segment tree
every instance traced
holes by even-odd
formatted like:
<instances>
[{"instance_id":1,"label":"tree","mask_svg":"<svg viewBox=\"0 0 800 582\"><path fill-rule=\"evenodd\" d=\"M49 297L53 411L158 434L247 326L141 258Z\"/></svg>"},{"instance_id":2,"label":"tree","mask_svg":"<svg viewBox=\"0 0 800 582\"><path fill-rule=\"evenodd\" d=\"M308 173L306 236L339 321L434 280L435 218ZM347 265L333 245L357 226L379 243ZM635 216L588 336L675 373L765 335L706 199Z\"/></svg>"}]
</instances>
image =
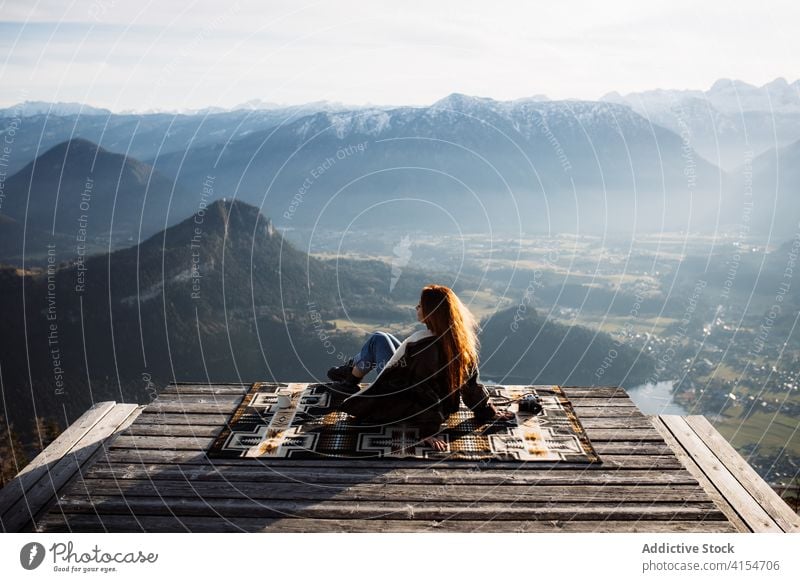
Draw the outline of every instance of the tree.
<instances>
[{"instance_id":1,"label":"tree","mask_svg":"<svg viewBox=\"0 0 800 582\"><path fill-rule=\"evenodd\" d=\"M792 508L796 514L800 508L800 478L796 475L788 486L783 487L779 492L784 501Z\"/></svg>"},{"instance_id":2,"label":"tree","mask_svg":"<svg viewBox=\"0 0 800 582\"><path fill-rule=\"evenodd\" d=\"M4 416L0 417L0 486L4 486L15 477L20 470L28 463L28 459L25 453L21 440L11 424L8 424Z\"/></svg>"},{"instance_id":3,"label":"tree","mask_svg":"<svg viewBox=\"0 0 800 582\"><path fill-rule=\"evenodd\" d=\"M34 424L34 446L40 450L43 450L59 436L62 432L58 423L55 419L42 417L36 417Z\"/></svg>"}]
</instances>

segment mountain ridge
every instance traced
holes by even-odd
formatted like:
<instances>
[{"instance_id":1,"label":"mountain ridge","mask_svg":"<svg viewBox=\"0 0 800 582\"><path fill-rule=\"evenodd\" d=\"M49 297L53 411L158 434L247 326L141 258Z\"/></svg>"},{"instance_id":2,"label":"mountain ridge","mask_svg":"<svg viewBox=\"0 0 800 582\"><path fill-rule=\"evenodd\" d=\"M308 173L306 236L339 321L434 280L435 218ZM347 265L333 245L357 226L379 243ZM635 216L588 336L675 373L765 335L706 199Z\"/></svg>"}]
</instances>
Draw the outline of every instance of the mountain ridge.
<instances>
[{"instance_id":1,"label":"mountain ridge","mask_svg":"<svg viewBox=\"0 0 800 582\"><path fill-rule=\"evenodd\" d=\"M655 123L687 137L692 146L707 159L711 160L727 171L734 171L749 158L789 144L800 139L800 79L791 84L780 77L759 87L740 81L720 78L708 91L692 90L669 90L659 89L622 95L614 92L603 95L602 100L627 105Z\"/></svg>"},{"instance_id":2,"label":"mountain ridge","mask_svg":"<svg viewBox=\"0 0 800 582\"><path fill-rule=\"evenodd\" d=\"M32 258L41 257L48 245L59 240L69 243L57 245L58 260L68 260L104 248L119 248L155 233L191 212L194 201L170 179L139 160L106 149L82 137L74 137L48 149L6 180L2 214L23 226L27 234L26 254ZM15 248L10 252L5 248L0 259L9 260L22 250Z\"/></svg>"},{"instance_id":3,"label":"mountain ridge","mask_svg":"<svg viewBox=\"0 0 800 582\"><path fill-rule=\"evenodd\" d=\"M703 194L717 190L721 171L696 154L687 162L681 137L650 122L626 106L599 102L549 101L502 102L453 94L432 107L316 113L218 145L207 145L149 160L155 167L191 191L203 170L214 163L218 182L250 203L263 198L267 212L281 219L289 208L299 205L301 212L288 212L290 223L315 224L325 208L323 219L336 215L338 222L330 228L341 228L359 215L355 209L370 208L370 225L387 221L418 221L424 205L439 207L442 217L421 215L425 223L434 229L449 211L464 229L484 228L486 221L505 226L518 212L533 218L531 226L547 229L547 212L554 213L550 228L573 230L578 219L587 228L657 227L648 222L649 209L662 216L664 189L673 199L667 214L676 229L687 223L680 211L688 191L685 169L690 161L694 193ZM695 211L709 204L712 197L700 196L695 199ZM608 225L597 222L608 202ZM640 215L634 215L635 198L639 198ZM301 189L302 204L291 203ZM704 222L694 215L690 221ZM309 187L301 187L305 177Z\"/></svg>"}]
</instances>

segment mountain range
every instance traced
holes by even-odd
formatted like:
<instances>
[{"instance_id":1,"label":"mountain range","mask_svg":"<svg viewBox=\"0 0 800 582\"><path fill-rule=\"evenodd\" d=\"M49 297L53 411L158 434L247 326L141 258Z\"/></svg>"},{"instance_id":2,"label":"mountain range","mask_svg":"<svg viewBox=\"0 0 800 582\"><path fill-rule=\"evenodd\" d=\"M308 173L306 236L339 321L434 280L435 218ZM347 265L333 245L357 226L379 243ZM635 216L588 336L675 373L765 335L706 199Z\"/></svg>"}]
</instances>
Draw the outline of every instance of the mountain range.
<instances>
[{"instance_id":1,"label":"mountain range","mask_svg":"<svg viewBox=\"0 0 800 582\"><path fill-rule=\"evenodd\" d=\"M98 144L105 149L141 160L151 159L163 153L183 151L191 147L214 143L223 143L259 130L267 129L296 118L321 111L338 111L345 106L323 102L264 109L255 104L242 104L242 108L229 111L202 111L191 113L154 112L150 113L112 113L106 110L78 104L27 102L0 110L0 134L12 140L6 171L11 174L19 170L43 152L61 143L76 138L82 138Z\"/></svg>"},{"instance_id":2,"label":"mountain range","mask_svg":"<svg viewBox=\"0 0 800 582\"><path fill-rule=\"evenodd\" d=\"M521 100L502 102L454 94L427 108L365 109L354 111L321 111L303 116L261 111L251 120L244 111L217 115L181 118L174 133L152 116L143 121L113 119L112 128L100 130L99 116L32 118L20 136L40 133L38 125L59 127L70 135L101 134L100 146L142 160L196 198L209 178L214 181L217 194L251 202L275 217L277 226L327 226L341 228L355 220L357 229L384 228L387 221L412 220L434 230L454 224L472 232L490 227L505 231L678 229L703 226L715 207L721 178L720 170L683 146L678 135L652 124L626 106L596 102ZM18 137L16 160L26 155L23 137ZM694 199L692 216L686 214L690 197ZM86 123L92 131L76 131Z\"/></svg>"},{"instance_id":3,"label":"mountain range","mask_svg":"<svg viewBox=\"0 0 800 582\"><path fill-rule=\"evenodd\" d=\"M685 153L678 135L651 124L628 107L595 102L496 101L454 94L427 108L371 109L348 112L321 112L223 144L200 146L147 161L189 191L211 174L223 190L263 208L277 218L278 225L377 228L408 220L434 230L454 223L471 232L490 227L511 232L650 229L699 227L715 206L721 171L691 151ZM686 214L690 197L694 197L693 215Z\"/></svg>"},{"instance_id":4,"label":"mountain range","mask_svg":"<svg viewBox=\"0 0 800 582\"><path fill-rule=\"evenodd\" d=\"M0 377L4 390L4 412L22 431L28 419L38 416L57 417L64 427L97 401L149 402L168 381L312 381L324 379L325 370L357 352L367 333L337 330L334 321L350 316L368 317L375 321L414 323L413 306L422 284L437 280L437 275L406 269L397 285L388 292L391 266L383 263L351 264L346 261L321 261L294 248L255 207L242 202L217 200L201 211L133 247L99 255L86 260L36 269L0 268ZM531 331L545 324L531 308L515 334L507 330L514 309L500 312L487 325L482 351L492 371L535 377L545 382L593 383L593 371L614 342L609 336L551 323L536 344ZM641 382L653 367L646 357L634 366L638 353L623 346L615 368L606 372L607 381ZM571 356L554 359L541 368L545 342ZM532 355L516 359L505 372L506 359L532 348ZM585 353L581 367L574 367L574 353ZM461 282L453 288L462 293Z\"/></svg>"},{"instance_id":5,"label":"mountain range","mask_svg":"<svg viewBox=\"0 0 800 582\"><path fill-rule=\"evenodd\" d=\"M39 261L48 235L61 251L73 245L79 214L61 211L62 198L72 200L83 192L87 176L98 173L97 202L92 210L93 250L113 250L136 242L192 214L211 197L235 198L255 205L274 218L276 228L346 228L366 232L409 223L438 232L524 232L741 231L780 239L794 236L796 177L800 122L796 83L779 79L760 88L737 81L719 80L707 92L659 90L629 95L608 94L600 101L551 101L541 97L504 101L453 94L428 107L355 108L323 102L287 108L265 109L271 105L253 102L233 111L188 115L106 114L102 109L74 116L74 104L60 104L56 114L40 114L46 104L36 103L7 109L17 116L0 120L0 133L13 137L13 148L1 162L6 176L0 198L0 239L9 241L0 259L19 264L23 245L11 232L27 232L26 254Z\"/></svg>"},{"instance_id":6,"label":"mountain range","mask_svg":"<svg viewBox=\"0 0 800 582\"><path fill-rule=\"evenodd\" d=\"M688 138L693 148L710 161L728 171L736 170L753 158L771 150L780 148L800 140L800 80L790 84L782 77L758 87L738 80L722 79L716 81L708 91L680 90L666 90L660 89L623 95L613 92L601 97L603 101L627 105L653 122Z\"/></svg>"}]
</instances>

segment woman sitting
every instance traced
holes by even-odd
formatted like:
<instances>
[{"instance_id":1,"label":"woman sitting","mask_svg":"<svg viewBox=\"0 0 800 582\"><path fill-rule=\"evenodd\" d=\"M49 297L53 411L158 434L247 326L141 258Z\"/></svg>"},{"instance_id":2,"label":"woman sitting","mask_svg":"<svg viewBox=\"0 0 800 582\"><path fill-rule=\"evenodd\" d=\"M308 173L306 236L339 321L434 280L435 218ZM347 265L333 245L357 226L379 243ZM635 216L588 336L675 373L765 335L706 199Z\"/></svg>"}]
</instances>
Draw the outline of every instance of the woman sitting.
<instances>
[{"instance_id":1,"label":"woman sitting","mask_svg":"<svg viewBox=\"0 0 800 582\"><path fill-rule=\"evenodd\" d=\"M405 422L419 426L421 440L436 450L446 450L447 443L437 436L441 423L458 410L461 398L479 422L514 418L512 412L499 413L489 400L488 391L478 381L478 354L477 323L473 315L449 287L428 284L422 291L419 303L416 307L418 320L424 323L427 329L414 333L402 343L389 333L374 332L349 365L328 370L328 376L353 391L357 390L359 381L374 367L379 375L369 387L348 397L339 408L363 423L385 425Z\"/></svg>"}]
</instances>

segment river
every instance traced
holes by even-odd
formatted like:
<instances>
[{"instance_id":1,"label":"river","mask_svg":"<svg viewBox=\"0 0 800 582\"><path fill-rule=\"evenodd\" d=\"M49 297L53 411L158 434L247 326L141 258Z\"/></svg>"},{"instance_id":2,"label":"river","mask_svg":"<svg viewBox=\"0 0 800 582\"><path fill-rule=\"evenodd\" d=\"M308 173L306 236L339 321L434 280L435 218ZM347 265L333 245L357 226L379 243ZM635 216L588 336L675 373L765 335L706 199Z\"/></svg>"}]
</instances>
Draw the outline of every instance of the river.
<instances>
[{"instance_id":1,"label":"river","mask_svg":"<svg viewBox=\"0 0 800 582\"><path fill-rule=\"evenodd\" d=\"M641 411L644 415L659 415L664 414L685 415L689 414L683 406L675 402L672 395L673 381L661 381L656 383L648 383L631 388L626 390L630 397Z\"/></svg>"}]
</instances>

